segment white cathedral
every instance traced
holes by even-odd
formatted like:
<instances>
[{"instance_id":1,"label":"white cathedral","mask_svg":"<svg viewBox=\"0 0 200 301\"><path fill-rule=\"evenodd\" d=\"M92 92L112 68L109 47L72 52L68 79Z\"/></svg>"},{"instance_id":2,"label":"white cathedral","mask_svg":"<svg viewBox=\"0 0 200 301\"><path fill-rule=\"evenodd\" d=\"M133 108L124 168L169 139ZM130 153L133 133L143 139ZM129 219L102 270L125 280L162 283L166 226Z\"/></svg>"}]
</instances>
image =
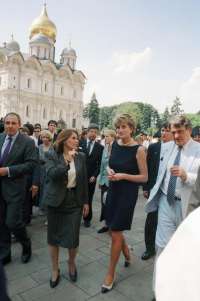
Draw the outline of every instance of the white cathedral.
<instances>
[{"instance_id":1,"label":"white cathedral","mask_svg":"<svg viewBox=\"0 0 200 301\"><path fill-rule=\"evenodd\" d=\"M83 92L86 78L82 72L76 69L76 62L77 56L75 50L70 47L63 49L61 54L60 63L55 62L55 46L57 30L55 24L49 19L45 4L39 17L34 20L30 28L29 47L29 54L22 53L20 50L20 45L12 38L10 42L4 43L0 50L0 118L12 111L20 114L23 123L28 122L33 124L38 122L45 128L49 119L63 120L68 128L74 128L81 129L83 122L82 114L83 110Z\"/></svg>"}]
</instances>

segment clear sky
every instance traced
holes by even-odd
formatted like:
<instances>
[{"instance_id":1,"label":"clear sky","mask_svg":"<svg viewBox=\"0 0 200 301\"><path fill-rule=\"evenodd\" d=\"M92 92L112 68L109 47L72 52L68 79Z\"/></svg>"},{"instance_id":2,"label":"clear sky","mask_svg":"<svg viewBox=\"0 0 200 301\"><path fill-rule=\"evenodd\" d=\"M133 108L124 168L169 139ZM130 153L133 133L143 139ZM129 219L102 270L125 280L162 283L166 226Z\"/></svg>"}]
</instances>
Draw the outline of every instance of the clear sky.
<instances>
[{"instance_id":1,"label":"clear sky","mask_svg":"<svg viewBox=\"0 0 200 301\"><path fill-rule=\"evenodd\" d=\"M171 105L176 96L180 96L186 112L197 112L200 108L200 0L194 0L74 0L47 0L47 8L49 16L57 26L56 56L58 61L62 49L68 45L70 38L78 56L77 68L83 71L87 78L84 96L84 103L88 102L95 90L100 105L111 105L126 101L140 101L152 103L161 113L167 105ZM43 4L43 0L18 0L16 1L1 1L0 18L1 29L0 34L0 43L9 40L12 33L15 39L20 43L22 52L28 52L28 30L32 22L40 13Z\"/></svg>"}]
</instances>

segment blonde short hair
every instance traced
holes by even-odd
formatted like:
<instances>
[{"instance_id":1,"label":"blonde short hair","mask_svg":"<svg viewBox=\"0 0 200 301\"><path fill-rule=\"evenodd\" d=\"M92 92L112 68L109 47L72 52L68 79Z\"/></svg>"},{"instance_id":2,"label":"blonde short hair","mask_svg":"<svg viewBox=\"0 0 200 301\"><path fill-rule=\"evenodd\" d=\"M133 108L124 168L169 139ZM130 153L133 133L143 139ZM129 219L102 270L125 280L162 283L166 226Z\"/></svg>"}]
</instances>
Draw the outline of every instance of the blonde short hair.
<instances>
[{"instance_id":1,"label":"blonde short hair","mask_svg":"<svg viewBox=\"0 0 200 301\"><path fill-rule=\"evenodd\" d=\"M122 114L118 116L117 116L114 122L115 129L116 128L120 126L120 125L125 123L126 124L133 130L133 134L134 133L136 128L136 124L132 117L130 116L132 115L126 114Z\"/></svg>"},{"instance_id":2,"label":"blonde short hair","mask_svg":"<svg viewBox=\"0 0 200 301\"><path fill-rule=\"evenodd\" d=\"M104 131L104 135L106 135L110 136L115 139L116 137L116 132L114 130L108 129Z\"/></svg>"},{"instance_id":3,"label":"blonde short hair","mask_svg":"<svg viewBox=\"0 0 200 301\"><path fill-rule=\"evenodd\" d=\"M41 137L45 136L48 137L49 141L52 141L53 138L51 132L48 130L42 130L40 136L41 134Z\"/></svg>"}]
</instances>

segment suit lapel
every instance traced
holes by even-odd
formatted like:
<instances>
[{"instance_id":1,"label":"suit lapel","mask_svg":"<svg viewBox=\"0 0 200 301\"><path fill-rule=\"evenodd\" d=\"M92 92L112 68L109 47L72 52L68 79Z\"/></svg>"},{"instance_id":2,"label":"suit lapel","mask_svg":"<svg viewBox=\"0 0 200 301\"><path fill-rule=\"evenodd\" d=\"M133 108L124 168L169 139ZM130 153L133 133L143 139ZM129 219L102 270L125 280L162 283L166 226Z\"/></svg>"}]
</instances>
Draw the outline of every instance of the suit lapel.
<instances>
[{"instance_id":1,"label":"suit lapel","mask_svg":"<svg viewBox=\"0 0 200 301\"><path fill-rule=\"evenodd\" d=\"M82 144L82 149L85 154L87 151L87 140L84 140Z\"/></svg>"},{"instance_id":2,"label":"suit lapel","mask_svg":"<svg viewBox=\"0 0 200 301\"><path fill-rule=\"evenodd\" d=\"M1 152L1 151L3 144L5 140L6 134L2 134L0 140L0 154Z\"/></svg>"},{"instance_id":3,"label":"suit lapel","mask_svg":"<svg viewBox=\"0 0 200 301\"><path fill-rule=\"evenodd\" d=\"M80 182L79 181L79 179L80 171L79 173L80 167L80 160L78 155L75 155L74 161L76 173L76 183Z\"/></svg>"},{"instance_id":4,"label":"suit lapel","mask_svg":"<svg viewBox=\"0 0 200 301\"><path fill-rule=\"evenodd\" d=\"M92 150L89 155L90 157L95 151L96 145L96 141L95 140Z\"/></svg>"},{"instance_id":5,"label":"suit lapel","mask_svg":"<svg viewBox=\"0 0 200 301\"><path fill-rule=\"evenodd\" d=\"M162 177L163 178L166 172L168 163L171 156L173 152L175 147L176 147L176 144L175 143L171 145L167 148L166 149L164 153L163 154L163 161L164 159L162 170L163 170Z\"/></svg>"},{"instance_id":6,"label":"suit lapel","mask_svg":"<svg viewBox=\"0 0 200 301\"><path fill-rule=\"evenodd\" d=\"M59 154L58 156L58 160L63 164L65 165L66 164L63 154Z\"/></svg>"},{"instance_id":7,"label":"suit lapel","mask_svg":"<svg viewBox=\"0 0 200 301\"><path fill-rule=\"evenodd\" d=\"M21 134L19 133L10 151L6 160L5 161L4 165L6 165L12 157L12 160L16 155L16 154L20 148L21 146L21 141L20 143L21 138Z\"/></svg>"}]
</instances>

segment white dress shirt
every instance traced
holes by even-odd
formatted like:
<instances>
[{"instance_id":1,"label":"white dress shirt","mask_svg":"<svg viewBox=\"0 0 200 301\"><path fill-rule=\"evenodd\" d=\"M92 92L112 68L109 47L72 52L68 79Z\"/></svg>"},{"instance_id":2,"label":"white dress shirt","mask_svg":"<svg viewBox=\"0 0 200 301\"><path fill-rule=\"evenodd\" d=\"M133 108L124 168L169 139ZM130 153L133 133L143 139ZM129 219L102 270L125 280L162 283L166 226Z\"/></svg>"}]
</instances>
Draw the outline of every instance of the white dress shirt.
<instances>
[{"instance_id":1,"label":"white dress shirt","mask_svg":"<svg viewBox=\"0 0 200 301\"><path fill-rule=\"evenodd\" d=\"M91 140L87 138L87 148L88 150L88 146L91 141L90 151L89 153L90 155L94 147L95 141L96 140Z\"/></svg>"},{"instance_id":2,"label":"white dress shirt","mask_svg":"<svg viewBox=\"0 0 200 301\"><path fill-rule=\"evenodd\" d=\"M68 171L68 179L67 188L72 188L76 187L76 172L74 160L73 160L68 164L70 165L70 169Z\"/></svg>"},{"instance_id":3,"label":"white dress shirt","mask_svg":"<svg viewBox=\"0 0 200 301\"><path fill-rule=\"evenodd\" d=\"M179 149L178 144L174 149L168 162L167 167L166 173L161 186L161 189L164 194L167 195L168 187L170 179L171 174L170 170L171 168L174 164L175 159ZM179 166L183 168L187 174L187 167L188 169L187 161L187 157L191 156L190 155L190 145L192 141L192 139L191 139L182 147L180 161ZM181 196L181 191L183 183L180 177L177 177L175 195L180 198ZM187 180L184 182L187 183Z\"/></svg>"}]
</instances>

